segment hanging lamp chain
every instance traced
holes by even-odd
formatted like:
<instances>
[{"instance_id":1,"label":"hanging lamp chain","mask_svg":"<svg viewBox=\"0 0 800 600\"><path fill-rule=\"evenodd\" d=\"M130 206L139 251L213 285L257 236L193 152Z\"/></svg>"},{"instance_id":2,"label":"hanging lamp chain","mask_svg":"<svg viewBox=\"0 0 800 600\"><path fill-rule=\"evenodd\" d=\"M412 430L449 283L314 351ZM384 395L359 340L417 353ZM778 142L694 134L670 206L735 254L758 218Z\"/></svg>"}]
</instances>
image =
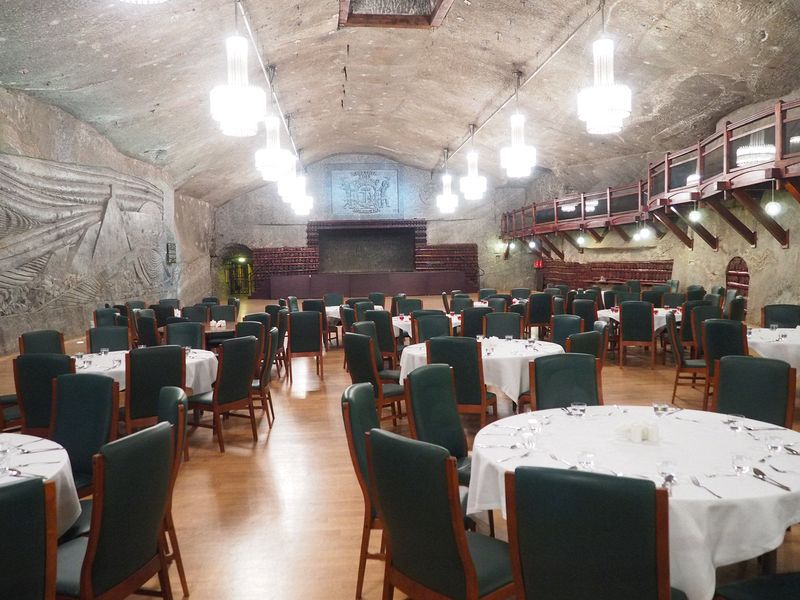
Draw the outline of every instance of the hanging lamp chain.
<instances>
[{"instance_id":1,"label":"hanging lamp chain","mask_svg":"<svg viewBox=\"0 0 800 600\"><path fill-rule=\"evenodd\" d=\"M601 0L600 4L601 14L601 20L602 34L605 35L606 31L606 25L605 4L605 0Z\"/></svg>"}]
</instances>

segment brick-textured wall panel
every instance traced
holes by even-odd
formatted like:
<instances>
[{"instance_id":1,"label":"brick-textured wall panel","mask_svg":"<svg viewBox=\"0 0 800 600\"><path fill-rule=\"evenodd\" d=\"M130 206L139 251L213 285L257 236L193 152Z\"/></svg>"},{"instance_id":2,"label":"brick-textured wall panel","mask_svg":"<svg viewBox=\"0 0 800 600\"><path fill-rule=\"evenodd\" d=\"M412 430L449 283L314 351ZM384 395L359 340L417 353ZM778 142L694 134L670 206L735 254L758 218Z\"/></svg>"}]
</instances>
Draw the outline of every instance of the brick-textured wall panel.
<instances>
[{"instance_id":1,"label":"brick-textured wall panel","mask_svg":"<svg viewBox=\"0 0 800 600\"><path fill-rule=\"evenodd\" d=\"M477 244L444 244L440 245L431 245L417 246L415 253L415 271L459 271L464 273L467 281L467 291L477 291L479 279L478 250Z\"/></svg>"},{"instance_id":2,"label":"brick-textured wall panel","mask_svg":"<svg viewBox=\"0 0 800 600\"><path fill-rule=\"evenodd\" d=\"M623 283L629 280L639 280L646 284L661 283L672 277L673 260L637 261L609 261L582 263L545 259L543 267L543 280L545 284L552 283L564 283L573 288L581 288L600 283L612 284Z\"/></svg>"}]
</instances>

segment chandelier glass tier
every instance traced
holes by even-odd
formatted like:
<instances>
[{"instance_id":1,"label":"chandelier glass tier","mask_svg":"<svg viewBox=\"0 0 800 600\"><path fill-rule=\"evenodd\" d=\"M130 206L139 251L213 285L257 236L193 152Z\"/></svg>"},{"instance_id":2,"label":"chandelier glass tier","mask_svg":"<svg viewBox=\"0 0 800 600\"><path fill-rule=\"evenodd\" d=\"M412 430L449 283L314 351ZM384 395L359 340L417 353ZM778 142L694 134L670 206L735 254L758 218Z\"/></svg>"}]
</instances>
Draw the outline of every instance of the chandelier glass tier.
<instances>
[{"instance_id":1,"label":"chandelier glass tier","mask_svg":"<svg viewBox=\"0 0 800 600\"><path fill-rule=\"evenodd\" d=\"M442 193L436 196L436 204L441 214L453 214L458 206L458 196L452 192L452 177L447 170L447 166L449 155L449 149L444 148L444 172L442 176Z\"/></svg>"},{"instance_id":2,"label":"chandelier glass tier","mask_svg":"<svg viewBox=\"0 0 800 600\"><path fill-rule=\"evenodd\" d=\"M256 151L255 156L255 166L261 173L264 181L276 182L293 167L296 160L295 156L289 151L280 147L280 135L281 121L277 116L268 116L265 120L266 146Z\"/></svg>"},{"instance_id":3,"label":"chandelier glass tier","mask_svg":"<svg viewBox=\"0 0 800 600\"><path fill-rule=\"evenodd\" d=\"M211 117L220 123L222 134L237 137L247 137L255 135L258 130L258 125L266 118L266 95L262 87L249 85L248 66L248 56L249 44L246 38L237 33L226 40L228 82L224 85L219 85L212 89L210 96Z\"/></svg>"},{"instance_id":4,"label":"chandelier glass tier","mask_svg":"<svg viewBox=\"0 0 800 600\"><path fill-rule=\"evenodd\" d=\"M761 130L753 133L749 136L749 143L736 149L736 165L739 167L753 165L774 160L776 151L775 145L766 143L765 138L765 130Z\"/></svg>"},{"instance_id":5,"label":"chandelier glass tier","mask_svg":"<svg viewBox=\"0 0 800 600\"><path fill-rule=\"evenodd\" d=\"M487 188L487 178L478 174L478 154L474 147L474 134L475 126L470 124L470 132L471 148L467 155L467 162L468 168L467 175L460 178L459 185L460 190L466 200L479 200L483 198Z\"/></svg>"},{"instance_id":6,"label":"chandelier glass tier","mask_svg":"<svg viewBox=\"0 0 800 600\"><path fill-rule=\"evenodd\" d=\"M616 133L622 130L623 120L631 114L632 99L631 90L626 85L614 84L614 43L610 38L602 37L594 42L593 46L594 66L594 86L582 89L579 93L577 98L579 119L586 123L587 132L591 134L605 134Z\"/></svg>"},{"instance_id":7,"label":"chandelier glass tier","mask_svg":"<svg viewBox=\"0 0 800 600\"><path fill-rule=\"evenodd\" d=\"M511 122L512 138L511 145L501 149L501 165L509 178L520 178L529 177L537 162L537 152L534 146L526 145L524 137L525 120L525 116L518 112L511 116Z\"/></svg>"}]
</instances>

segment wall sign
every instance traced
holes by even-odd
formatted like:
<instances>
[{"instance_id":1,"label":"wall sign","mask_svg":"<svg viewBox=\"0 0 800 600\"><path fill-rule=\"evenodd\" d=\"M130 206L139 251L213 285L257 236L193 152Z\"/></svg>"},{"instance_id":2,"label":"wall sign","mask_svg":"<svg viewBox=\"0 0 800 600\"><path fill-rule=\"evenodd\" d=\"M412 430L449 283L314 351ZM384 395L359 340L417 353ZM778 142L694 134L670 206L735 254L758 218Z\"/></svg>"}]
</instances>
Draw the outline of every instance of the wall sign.
<instances>
[{"instance_id":1,"label":"wall sign","mask_svg":"<svg viewBox=\"0 0 800 600\"><path fill-rule=\"evenodd\" d=\"M166 264L174 264L177 262L176 255L176 244L173 242L167 242L166 247Z\"/></svg>"},{"instance_id":2,"label":"wall sign","mask_svg":"<svg viewBox=\"0 0 800 600\"><path fill-rule=\"evenodd\" d=\"M397 170L387 169L356 169L352 170L331 170L331 186L332 214L335 216L352 218L394 215L400 215L400 206L398 190L398 179Z\"/></svg>"}]
</instances>

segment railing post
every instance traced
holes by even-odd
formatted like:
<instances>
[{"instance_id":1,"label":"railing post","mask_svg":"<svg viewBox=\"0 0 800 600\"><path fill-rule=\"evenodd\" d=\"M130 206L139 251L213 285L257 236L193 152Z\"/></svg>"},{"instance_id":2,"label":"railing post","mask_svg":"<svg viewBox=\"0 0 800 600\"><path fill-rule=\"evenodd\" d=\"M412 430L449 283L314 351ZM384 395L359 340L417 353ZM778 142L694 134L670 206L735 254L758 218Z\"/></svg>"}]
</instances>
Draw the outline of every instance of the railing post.
<instances>
[{"instance_id":1,"label":"railing post","mask_svg":"<svg viewBox=\"0 0 800 600\"><path fill-rule=\"evenodd\" d=\"M648 190L650 195L652 195L653 185L653 175L654 167L652 162L648 162L647 180L647 184ZM641 203L641 189L640 190L640 205ZM641 188L641 184L640 187Z\"/></svg>"},{"instance_id":2,"label":"railing post","mask_svg":"<svg viewBox=\"0 0 800 600\"><path fill-rule=\"evenodd\" d=\"M775 161L777 162L783 160L784 150L783 112L783 100L778 100L775 105L775 136L774 134L775 142L775 154L776 152Z\"/></svg>"},{"instance_id":3,"label":"railing post","mask_svg":"<svg viewBox=\"0 0 800 600\"><path fill-rule=\"evenodd\" d=\"M645 207L643 195L643 181L639 179L638 186L638 211L636 212L642 213Z\"/></svg>"},{"instance_id":4,"label":"railing post","mask_svg":"<svg viewBox=\"0 0 800 600\"><path fill-rule=\"evenodd\" d=\"M663 193L668 194L670 190L670 152L666 152L664 160L664 188Z\"/></svg>"},{"instance_id":5,"label":"railing post","mask_svg":"<svg viewBox=\"0 0 800 600\"><path fill-rule=\"evenodd\" d=\"M698 188L701 180L702 182L704 175L703 176L704 167L704 157L702 151L701 141L698 140L697 147L697 174L699 175Z\"/></svg>"},{"instance_id":6,"label":"railing post","mask_svg":"<svg viewBox=\"0 0 800 600\"><path fill-rule=\"evenodd\" d=\"M584 221L586 217L585 214L585 193L581 192L580 194L581 216L581 221Z\"/></svg>"},{"instance_id":7,"label":"railing post","mask_svg":"<svg viewBox=\"0 0 800 600\"><path fill-rule=\"evenodd\" d=\"M730 147L731 143L730 140L731 136L730 125L730 121L725 121L723 132L723 175L727 175L730 171Z\"/></svg>"},{"instance_id":8,"label":"railing post","mask_svg":"<svg viewBox=\"0 0 800 600\"><path fill-rule=\"evenodd\" d=\"M606 199L607 213L606 215L610 220L611 216L611 187L607 187L606 190Z\"/></svg>"}]
</instances>

